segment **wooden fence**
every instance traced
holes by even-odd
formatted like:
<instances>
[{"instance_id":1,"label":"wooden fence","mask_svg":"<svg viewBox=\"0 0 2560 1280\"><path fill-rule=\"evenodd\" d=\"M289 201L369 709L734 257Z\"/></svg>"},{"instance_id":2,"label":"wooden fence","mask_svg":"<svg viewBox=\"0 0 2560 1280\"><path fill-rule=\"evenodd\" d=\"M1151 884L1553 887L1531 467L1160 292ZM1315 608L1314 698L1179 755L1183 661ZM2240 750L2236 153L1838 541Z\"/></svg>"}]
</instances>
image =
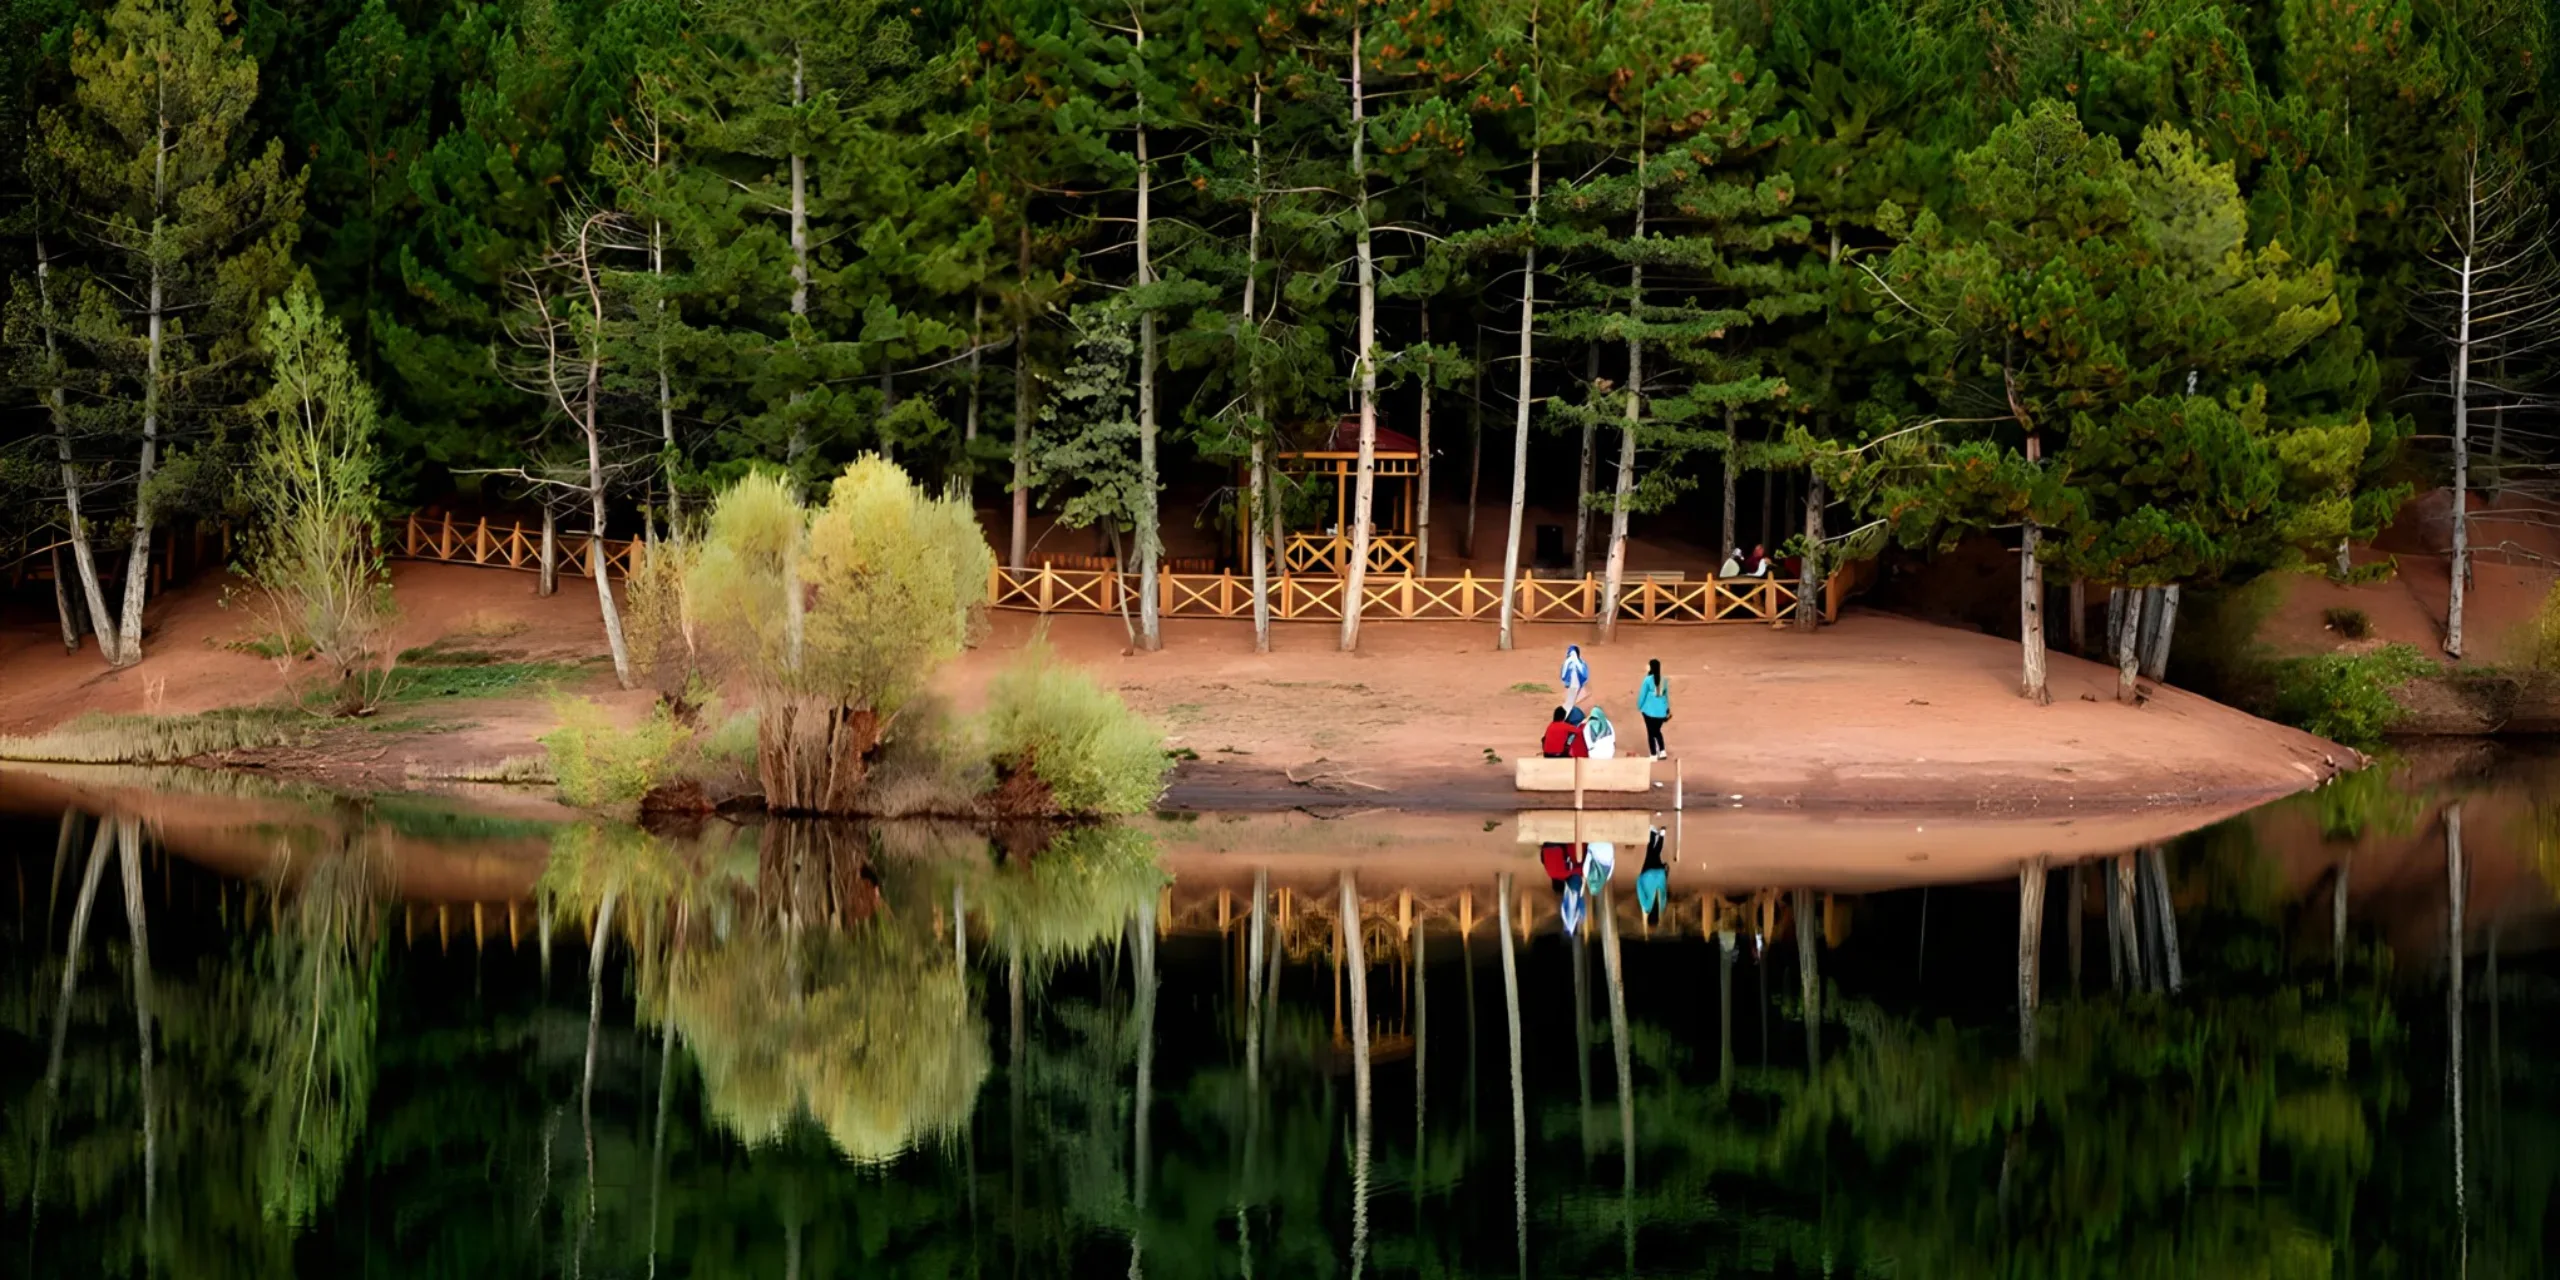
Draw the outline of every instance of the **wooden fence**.
<instances>
[{"instance_id":1,"label":"wooden fence","mask_svg":"<svg viewBox=\"0 0 2560 1280\"><path fill-rule=\"evenodd\" d=\"M1764 578L1694 581L1639 579L1622 584L1618 616L1623 622L1668 624L1778 623L1792 618L1799 593L1793 581ZM1136 609L1139 574L1043 567L1016 569L998 566L989 573L989 602L993 607L1047 613L1107 614ZM1478 579L1469 574L1453 578L1373 578L1364 583L1364 620L1489 620L1499 618L1502 591L1499 579ZM1230 573L1188 574L1167 571L1158 576L1160 610L1167 617L1251 618L1253 607L1251 578ZM1515 617L1526 622L1592 622L1598 618L1602 581L1588 577L1570 580L1523 578L1515 583ZM1284 621L1340 620L1346 580L1335 577L1282 575L1268 580L1272 617ZM1825 586L1824 621L1835 620L1846 582L1837 573Z\"/></svg>"},{"instance_id":2,"label":"wooden fence","mask_svg":"<svg viewBox=\"0 0 2560 1280\"><path fill-rule=\"evenodd\" d=\"M529 529L519 522L495 527L484 517L462 523L447 512L440 517L411 514L403 525L394 554L402 558L539 571L541 558L541 532L538 526ZM581 534L555 533L555 562L559 573L588 577L590 536ZM644 551L641 539L602 541L608 572L627 577Z\"/></svg>"}]
</instances>

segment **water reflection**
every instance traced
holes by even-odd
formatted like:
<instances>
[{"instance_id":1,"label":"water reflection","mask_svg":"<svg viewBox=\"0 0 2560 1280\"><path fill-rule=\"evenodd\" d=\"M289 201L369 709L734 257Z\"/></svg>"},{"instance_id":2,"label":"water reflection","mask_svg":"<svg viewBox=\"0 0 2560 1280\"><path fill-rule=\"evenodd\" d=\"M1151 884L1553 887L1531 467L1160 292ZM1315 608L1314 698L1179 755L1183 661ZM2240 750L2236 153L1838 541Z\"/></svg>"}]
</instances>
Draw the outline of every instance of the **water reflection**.
<instances>
[{"instance_id":1,"label":"water reflection","mask_svg":"<svg viewBox=\"0 0 2560 1280\"><path fill-rule=\"evenodd\" d=\"M87 784L83 807L42 809L0 778L0 822L17 898L0 951L0 1175L11 1269L29 1274L800 1275L1624 1275L1690 1269L1749 1275L2543 1274L2560 1163L2560 1101L2540 1071L2558 1044L2560 768L2512 759L2422 761L2116 856L2017 859L2005 874L1889 891L1807 870L1795 883L1739 879L1696 817L1664 835L1520 821L1367 847L1351 825L1215 818L1064 831L772 824L661 832L340 798L140 793ZM1585 880L1574 928L1543 864L1558 842Z\"/></svg>"}]
</instances>

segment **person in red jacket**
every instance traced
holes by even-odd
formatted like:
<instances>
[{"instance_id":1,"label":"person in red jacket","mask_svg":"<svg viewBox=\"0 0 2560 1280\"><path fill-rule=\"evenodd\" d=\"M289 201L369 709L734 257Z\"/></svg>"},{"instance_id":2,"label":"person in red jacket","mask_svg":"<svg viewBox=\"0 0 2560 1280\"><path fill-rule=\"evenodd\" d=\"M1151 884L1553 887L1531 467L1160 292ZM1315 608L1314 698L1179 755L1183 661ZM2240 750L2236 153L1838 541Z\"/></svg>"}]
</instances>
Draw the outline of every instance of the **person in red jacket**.
<instances>
[{"instance_id":1,"label":"person in red jacket","mask_svg":"<svg viewBox=\"0 0 2560 1280\"><path fill-rule=\"evenodd\" d=\"M1560 706L1555 708L1551 722L1545 731L1541 744L1542 754L1545 758L1583 758L1588 756L1588 746L1581 727L1569 720L1567 709Z\"/></svg>"}]
</instances>

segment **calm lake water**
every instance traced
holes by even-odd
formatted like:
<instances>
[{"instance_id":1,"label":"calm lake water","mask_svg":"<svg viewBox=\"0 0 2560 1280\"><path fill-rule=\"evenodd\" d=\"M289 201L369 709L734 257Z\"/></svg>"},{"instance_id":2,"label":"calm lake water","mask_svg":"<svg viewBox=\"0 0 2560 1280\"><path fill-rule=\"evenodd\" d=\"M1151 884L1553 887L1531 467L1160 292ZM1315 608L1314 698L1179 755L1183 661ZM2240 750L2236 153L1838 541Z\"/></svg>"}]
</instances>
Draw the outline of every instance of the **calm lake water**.
<instances>
[{"instance_id":1,"label":"calm lake water","mask_svg":"<svg viewBox=\"0 0 2560 1280\"><path fill-rule=\"evenodd\" d=\"M561 825L418 796L352 799L215 777L0 773L0 928L0 1273L36 1276L1667 1276L2552 1276L2560 1175L2560 754L2508 749L2414 759L2148 849L1974 882L1836 892L1816 867L1798 884L1712 884L1713 842L1690 828L1651 918L1641 830L1599 849L1508 841L1507 814L1428 818L1500 844L1484 855L1410 854L1363 826L1162 821L1084 832L774 825L671 833ZM1585 897L1568 904L1541 863L1580 855Z\"/></svg>"}]
</instances>

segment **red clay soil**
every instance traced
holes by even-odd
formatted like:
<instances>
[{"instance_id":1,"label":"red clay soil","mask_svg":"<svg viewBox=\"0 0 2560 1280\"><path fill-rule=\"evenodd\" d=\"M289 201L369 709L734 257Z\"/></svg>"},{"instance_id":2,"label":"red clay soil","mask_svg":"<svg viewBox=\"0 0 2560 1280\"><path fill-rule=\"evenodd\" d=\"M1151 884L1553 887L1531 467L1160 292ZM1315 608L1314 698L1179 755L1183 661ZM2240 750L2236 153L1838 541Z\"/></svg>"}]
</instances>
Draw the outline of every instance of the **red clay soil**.
<instances>
[{"instance_id":1,"label":"red clay soil","mask_svg":"<svg viewBox=\"0 0 2560 1280\"><path fill-rule=\"evenodd\" d=\"M1409 807L1514 809L1510 758L1532 749L1553 705L1562 646L1582 642L1627 752L1642 749L1632 695L1646 658L1661 658L1675 698L1662 796L1679 779L1692 802L1844 809L1883 805L1996 816L2047 816L2163 805L2228 805L2304 789L2358 760L2352 751L2170 688L2136 709L2112 703L2113 671L2056 653L2050 708L2016 698L2017 647L1990 637L1856 610L1813 635L1754 626L1624 628L1616 645L1598 646L1589 625L1528 625L1517 653L1497 652L1493 623L1370 623L1358 654L1338 653L1332 624L1276 625L1274 655L1254 655L1244 622L1168 620L1161 653L1130 654L1117 617L1057 617L1046 628L1060 654L1091 669L1200 758L1178 771L1172 802L1199 807L1392 803ZM243 613L218 607L219 585L201 580L154 605L147 659L123 673L106 670L90 649L69 658L41 625L0 632L0 733L39 730L87 710L184 712L270 699L284 684L272 663L221 647L251 631ZM527 658L589 658L603 651L591 586L566 578L557 597L535 598L529 573L402 562L393 571L404 647L458 634ZM541 699L431 704L425 730L369 735L358 758L340 741L262 761L274 773L381 784L411 773L531 754L554 721ZM1036 618L999 612L985 641L935 681L960 709L975 709L987 678L1034 634ZM625 717L643 713L646 693L614 693L601 672L585 686Z\"/></svg>"},{"instance_id":2,"label":"red clay soil","mask_svg":"<svg viewBox=\"0 0 2560 1280\"><path fill-rule=\"evenodd\" d=\"M2357 609L2370 620L2369 642L2408 643L2429 657L2442 658L2450 585L2450 497L2444 490L2414 498L2371 547L2353 549L2358 565L2393 559L2397 571L2387 580L2347 586L2312 573L2288 576L2280 603L2261 628L2259 639L2284 654L2326 652L2356 643L2324 625L2324 612L2333 608ZM2560 578L2560 513L2511 494L2496 500L2474 493L2471 504L2472 577L2465 604L2466 661L2497 663L2521 661L2530 623Z\"/></svg>"}]
</instances>

